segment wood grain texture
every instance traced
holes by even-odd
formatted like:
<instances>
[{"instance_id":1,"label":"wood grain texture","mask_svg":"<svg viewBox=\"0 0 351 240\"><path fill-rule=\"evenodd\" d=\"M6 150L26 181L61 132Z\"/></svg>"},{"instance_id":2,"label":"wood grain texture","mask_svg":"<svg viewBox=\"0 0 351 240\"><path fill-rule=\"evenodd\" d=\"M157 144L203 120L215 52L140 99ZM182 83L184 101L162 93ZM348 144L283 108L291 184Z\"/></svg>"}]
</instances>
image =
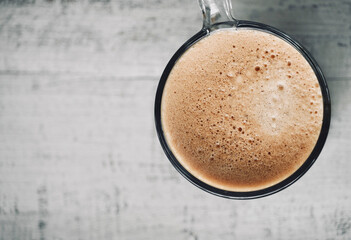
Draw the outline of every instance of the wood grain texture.
<instances>
[{"instance_id":1,"label":"wood grain texture","mask_svg":"<svg viewBox=\"0 0 351 240\"><path fill-rule=\"evenodd\" d=\"M40 1L28 0L0 1L0 240L17 239L57 240L62 239L198 239L351 239L351 57L351 0L286 0L239 0L232 1L239 19L248 19L272 25L290 34L306 46L320 64L327 78L332 98L332 123L327 142L317 162L302 179L284 191L266 198L248 201L230 201L213 196L194 187L178 174L163 154L155 132L153 118L153 102L158 80L168 60L180 45L201 28L201 15L196 1L181 0L83 1Z\"/></svg>"}]
</instances>

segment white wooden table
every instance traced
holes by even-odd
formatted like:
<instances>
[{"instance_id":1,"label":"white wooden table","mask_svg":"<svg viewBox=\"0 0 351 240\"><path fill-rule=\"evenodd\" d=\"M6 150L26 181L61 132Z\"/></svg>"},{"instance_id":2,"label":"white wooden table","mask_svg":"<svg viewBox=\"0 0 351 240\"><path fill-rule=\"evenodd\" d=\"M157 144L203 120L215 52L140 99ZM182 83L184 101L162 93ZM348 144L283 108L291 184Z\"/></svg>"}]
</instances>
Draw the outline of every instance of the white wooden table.
<instances>
[{"instance_id":1,"label":"white wooden table","mask_svg":"<svg viewBox=\"0 0 351 240\"><path fill-rule=\"evenodd\" d=\"M168 60L180 45L201 28L201 14L196 0L122 0L113 2L109 0L63 1L5 0L0 2L0 240L119 239L198 239L351 239L351 0L265 0L233 0L238 18L263 22L281 29L293 36L309 49L322 68L327 78L332 98L332 119L329 137L319 159L305 176L286 190L272 196L256 200L240 201L227 200L210 195L193 186L177 173L163 154L154 129L153 114L154 97L159 78Z\"/></svg>"}]
</instances>

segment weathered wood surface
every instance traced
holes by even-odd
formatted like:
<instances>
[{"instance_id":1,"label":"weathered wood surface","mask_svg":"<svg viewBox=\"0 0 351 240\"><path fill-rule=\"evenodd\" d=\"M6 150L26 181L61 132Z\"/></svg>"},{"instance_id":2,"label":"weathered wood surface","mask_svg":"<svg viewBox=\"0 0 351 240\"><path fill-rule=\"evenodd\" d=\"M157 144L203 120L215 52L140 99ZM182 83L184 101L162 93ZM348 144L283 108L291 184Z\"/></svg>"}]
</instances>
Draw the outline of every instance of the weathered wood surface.
<instances>
[{"instance_id":1,"label":"weathered wood surface","mask_svg":"<svg viewBox=\"0 0 351 240\"><path fill-rule=\"evenodd\" d=\"M196 188L180 176L165 157L157 140L153 120L153 101L158 80L168 60L181 44L201 28L201 15L195 0L178 0L73 1L0 0L0 239L53 239L279 239L351 239L351 4L350 0L326 0L320 1L302 0L237 0L233 2L238 18L259 21L275 26L294 36L310 50L324 70L331 91L333 114L329 137L318 161L305 176L288 189L266 198L248 201L230 201L213 196Z\"/></svg>"}]
</instances>

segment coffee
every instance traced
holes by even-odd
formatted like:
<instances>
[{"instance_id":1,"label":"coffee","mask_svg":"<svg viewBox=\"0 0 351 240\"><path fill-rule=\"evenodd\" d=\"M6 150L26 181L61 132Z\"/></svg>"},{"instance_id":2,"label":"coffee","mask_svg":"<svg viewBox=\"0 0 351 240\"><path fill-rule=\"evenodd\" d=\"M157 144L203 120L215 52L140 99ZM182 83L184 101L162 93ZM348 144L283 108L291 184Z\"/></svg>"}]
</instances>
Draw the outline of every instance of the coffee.
<instances>
[{"instance_id":1,"label":"coffee","mask_svg":"<svg viewBox=\"0 0 351 240\"><path fill-rule=\"evenodd\" d=\"M162 126L167 143L178 161L193 175L205 183L221 189L233 191L249 191L261 189L271 186L285 179L297 170L310 155L319 137L323 115L323 100L319 84L313 70L307 61L295 48L285 41L269 33L256 30L243 29L239 30L217 30L196 43L184 53L176 63L169 75L163 93L161 107L161 116Z\"/></svg>"}]
</instances>

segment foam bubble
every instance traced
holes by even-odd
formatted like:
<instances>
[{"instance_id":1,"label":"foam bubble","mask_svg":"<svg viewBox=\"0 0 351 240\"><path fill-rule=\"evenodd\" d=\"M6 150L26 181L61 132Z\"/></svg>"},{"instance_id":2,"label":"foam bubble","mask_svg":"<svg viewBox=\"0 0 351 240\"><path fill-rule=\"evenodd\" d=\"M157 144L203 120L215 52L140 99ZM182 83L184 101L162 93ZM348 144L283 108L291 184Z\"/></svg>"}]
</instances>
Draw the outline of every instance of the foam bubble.
<instances>
[{"instance_id":1,"label":"foam bubble","mask_svg":"<svg viewBox=\"0 0 351 240\"><path fill-rule=\"evenodd\" d=\"M279 90L283 90L284 88L284 84L280 82L280 83L277 84L277 86Z\"/></svg>"}]
</instances>

